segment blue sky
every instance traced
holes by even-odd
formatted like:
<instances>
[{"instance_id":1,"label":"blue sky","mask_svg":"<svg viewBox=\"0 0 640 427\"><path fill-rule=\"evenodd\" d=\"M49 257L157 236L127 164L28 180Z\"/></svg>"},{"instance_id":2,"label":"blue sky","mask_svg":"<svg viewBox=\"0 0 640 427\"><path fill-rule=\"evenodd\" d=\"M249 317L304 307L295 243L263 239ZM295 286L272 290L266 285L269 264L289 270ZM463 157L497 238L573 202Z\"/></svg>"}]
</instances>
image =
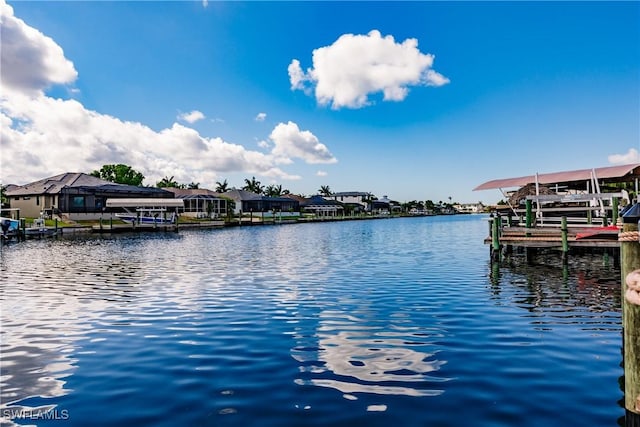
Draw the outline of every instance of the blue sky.
<instances>
[{"instance_id":1,"label":"blue sky","mask_svg":"<svg viewBox=\"0 0 640 427\"><path fill-rule=\"evenodd\" d=\"M159 2L10 2L1 4L3 24L0 114L2 154L1 183L24 183L66 171L90 172L108 163L126 163L143 172L150 186L165 176L211 188L224 179L238 188L253 175L264 184L277 183L295 193L314 194L323 184L335 191L367 191L401 201L417 199L494 202L503 197L498 191L472 192L473 187L491 179L640 162L640 2Z\"/></svg>"}]
</instances>

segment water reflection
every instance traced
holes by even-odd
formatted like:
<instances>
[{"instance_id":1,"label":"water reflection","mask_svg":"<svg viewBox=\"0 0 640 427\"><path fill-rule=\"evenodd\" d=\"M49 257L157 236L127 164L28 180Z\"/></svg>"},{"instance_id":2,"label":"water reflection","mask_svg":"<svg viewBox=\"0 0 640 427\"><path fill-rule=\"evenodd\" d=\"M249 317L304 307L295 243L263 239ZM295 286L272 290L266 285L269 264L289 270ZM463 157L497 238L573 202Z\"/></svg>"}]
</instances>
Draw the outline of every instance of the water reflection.
<instances>
[{"instance_id":1,"label":"water reflection","mask_svg":"<svg viewBox=\"0 0 640 427\"><path fill-rule=\"evenodd\" d=\"M77 322L79 312L87 307L69 298L65 299L65 304L56 303L53 297L45 300L33 297L23 297L3 298L8 291L4 289L0 321L2 325L0 351L2 355L2 375L0 379L0 408L5 422L21 413L29 417L54 409L56 405L43 405L43 399L58 397L70 392L65 386L65 378L72 374L76 367L76 359L72 356L78 349L76 342L86 332L86 328Z\"/></svg>"},{"instance_id":2,"label":"water reflection","mask_svg":"<svg viewBox=\"0 0 640 427\"><path fill-rule=\"evenodd\" d=\"M422 396L435 396L443 393L442 389L434 386L448 380L434 375L446 361L439 359L434 339L442 335L438 330L426 331L414 326L397 323L384 324L368 318L333 310L325 310L320 313L318 328L314 337L296 336L299 345L292 349L292 357L301 364L300 371L305 374L295 382L300 385L310 385L333 388L346 394L345 398L350 398L352 393L367 393L389 395ZM317 339L317 346L309 343L309 338Z\"/></svg>"},{"instance_id":3,"label":"water reflection","mask_svg":"<svg viewBox=\"0 0 640 427\"><path fill-rule=\"evenodd\" d=\"M583 255L570 259L569 265L563 266L553 262L545 263L544 259L533 265L529 264L522 259L510 258L500 263L491 263L490 272L493 298L498 301L512 303L519 307L532 312L569 316L573 312L582 312L586 311L593 313L608 312L619 313L621 308L620 269L608 261L608 257L600 255Z\"/></svg>"},{"instance_id":4,"label":"water reflection","mask_svg":"<svg viewBox=\"0 0 640 427\"><path fill-rule=\"evenodd\" d=\"M610 425L615 406L619 356L619 272L603 264L572 261L567 272L557 268L505 262L489 267L484 245L485 223L469 217L354 222L280 227L252 227L129 238L24 242L4 250L0 259L2 408L69 411L68 425L375 425L381 425L393 419L418 425L452 425L461 400L465 402L465 416L483 425L573 425Z\"/></svg>"},{"instance_id":5,"label":"water reflection","mask_svg":"<svg viewBox=\"0 0 640 427\"><path fill-rule=\"evenodd\" d=\"M149 275L138 263L131 263L131 252L115 250L113 242L96 239L64 239L50 242L26 242L2 251L0 281L3 285L0 294L1 353L0 402L1 421L7 425L44 418L44 414L58 407L51 400L71 393L66 381L78 368L78 356L91 351L83 348L91 334L102 332L118 332L120 327L128 321L126 306L142 295L139 286ZM12 265L7 264L5 257L11 255Z\"/></svg>"}]
</instances>

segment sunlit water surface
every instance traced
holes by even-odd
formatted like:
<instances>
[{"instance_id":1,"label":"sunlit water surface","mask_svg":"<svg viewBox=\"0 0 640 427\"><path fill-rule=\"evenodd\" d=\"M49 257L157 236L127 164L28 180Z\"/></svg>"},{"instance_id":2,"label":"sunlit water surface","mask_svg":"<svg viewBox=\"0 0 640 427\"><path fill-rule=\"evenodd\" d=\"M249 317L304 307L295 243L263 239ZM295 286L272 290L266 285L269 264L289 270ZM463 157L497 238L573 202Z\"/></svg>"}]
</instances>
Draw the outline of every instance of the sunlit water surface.
<instances>
[{"instance_id":1,"label":"sunlit water surface","mask_svg":"<svg viewBox=\"0 0 640 427\"><path fill-rule=\"evenodd\" d=\"M1 393L2 425L135 426L297 426L301 425L432 426L607 426L616 425L623 413L619 383L621 355L619 270L603 255L575 258L564 271L553 255L531 267L517 258L492 267L483 238L489 233L485 216L452 216L239 228L121 236L29 241L1 248Z\"/></svg>"}]
</instances>

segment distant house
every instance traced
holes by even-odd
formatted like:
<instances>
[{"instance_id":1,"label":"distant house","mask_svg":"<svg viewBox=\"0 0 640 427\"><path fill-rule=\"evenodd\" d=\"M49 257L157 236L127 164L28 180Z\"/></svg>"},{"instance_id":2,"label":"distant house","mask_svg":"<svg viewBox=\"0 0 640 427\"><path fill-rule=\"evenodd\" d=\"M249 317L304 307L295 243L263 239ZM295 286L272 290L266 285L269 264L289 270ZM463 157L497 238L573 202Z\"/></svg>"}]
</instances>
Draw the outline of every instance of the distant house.
<instances>
[{"instance_id":1,"label":"distant house","mask_svg":"<svg viewBox=\"0 0 640 427\"><path fill-rule=\"evenodd\" d=\"M357 192L339 192L325 197L325 198L334 200L343 203L344 208L346 213L361 213L370 210L370 201L373 197L372 193L364 192Z\"/></svg>"},{"instance_id":2,"label":"distant house","mask_svg":"<svg viewBox=\"0 0 640 427\"><path fill-rule=\"evenodd\" d=\"M299 212L300 206L299 201L288 197L272 197L264 196L244 190L232 189L222 194L227 197L235 201L235 205L234 214L244 213L281 212Z\"/></svg>"},{"instance_id":3,"label":"distant house","mask_svg":"<svg viewBox=\"0 0 640 427\"><path fill-rule=\"evenodd\" d=\"M65 173L20 186L16 186L6 191L11 207L20 209L20 216L25 217L38 217L42 214L47 215L57 214L73 220L86 219L98 219L106 210L106 199L111 198L174 198L173 193L161 189L150 187L140 187L109 182L84 173Z\"/></svg>"},{"instance_id":4,"label":"distant house","mask_svg":"<svg viewBox=\"0 0 640 427\"><path fill-rule=\"evenodd\" d=\"M328 200L320 195L316 195L304 200L300 204L301 209L305 212L312 213L318 217L335 216L344 215L344 207L342 203L334 200Z\"/></svg>"},{"instance_id":5,"label":"distant house","mask_svg":"<svg viewBox=\"0 0 640 427\"><path fill-rule=\"evenodd\" d=\"M366 208L369 200L374 196L370 193L366 192L339 192L325 197L328 199L339 201L343 203L354 203L359 204Z\"/></svg>"},{"instance_id":6,"label":"distant house","mask_svg":"<svg viewBox=\"0 0 640 427\"><path fill-rule=\"evenodd\" d=\"M484 212L485 207L482 202L478 202L476 203L456 204L452 206L460 213L480 213Z\"/></svg>"},{"instance_id":7,"label":"distant house","mask_svg":"<svg viewBox=\"0 0 640 427\"><path fill-rule=\"evenodd\" d=\"M165 190L172 192L176 198L184 199L184 209L181 215L199 218L222 218L226 216L229 208L229 199L222 197L217 193L207 189L192 189L170 188L165 188Z\"/></svg>"},{"instance_id":8,"label":"distant house","mask_svg":"<svg viewBox=\"0 0 640 427\"><path fill-rule=\"evenodd\" d=\"M393 213L399 213L403 210L399 202L390 199L385 195L380 199L376 199L372 200L369 207L370 211L374 214L378 214L387 215Z\"/></svg>"}]
</instances>

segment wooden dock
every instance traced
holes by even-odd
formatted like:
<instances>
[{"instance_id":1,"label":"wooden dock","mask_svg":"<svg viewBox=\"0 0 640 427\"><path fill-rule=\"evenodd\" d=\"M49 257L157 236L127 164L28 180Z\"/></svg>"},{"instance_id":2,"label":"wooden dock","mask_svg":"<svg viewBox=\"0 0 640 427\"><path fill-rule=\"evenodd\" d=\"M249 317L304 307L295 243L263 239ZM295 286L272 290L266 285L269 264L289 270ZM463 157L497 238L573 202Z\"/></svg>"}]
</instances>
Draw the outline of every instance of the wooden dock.
<instances>
[{"instance_id":1,"label":"wooden dock","mask_svg":"<svg viewBox=\"0 0 640 427\"><path fill-rule=\"evenodd\" d=\"M547 224L536 226L530 221L526 221L524 227L520 222L513 226L511 219L498 215L489 219L489 236L484 240L484 244L490 244L490 252L492 261L499 261L504 254L511 254L514 249L523 249L528 259L535 255L538 249L556 251L560 253L562 262L566 265L570 253L590 251L607 253L611 252L615 260L619 259L621 225L588 225L580 223L569 223L568 217L561 217L558 225Z\"/></svg>"},{"instance_id":2,"label":"wooden dock","mask_svg":"<svg viewBox=\"0 0 640 427\"><path fill-rule=\"evenodd\" d=\"M562 228L557 228L545 227L529 228L518 226L507 226L500 228L498 236L498 241L499 245L504 246L544 248L556 248L562 251L562 245L564 240ZM573 227L567 226L566 237L566 242L569 248L579 247L586 248L619 248L620 244L618 240L619 228L615 227L591 227L577 226ZM484 240L484 244L492 244L494 239L490 236Z\"/></svg>"}]
</instances>

